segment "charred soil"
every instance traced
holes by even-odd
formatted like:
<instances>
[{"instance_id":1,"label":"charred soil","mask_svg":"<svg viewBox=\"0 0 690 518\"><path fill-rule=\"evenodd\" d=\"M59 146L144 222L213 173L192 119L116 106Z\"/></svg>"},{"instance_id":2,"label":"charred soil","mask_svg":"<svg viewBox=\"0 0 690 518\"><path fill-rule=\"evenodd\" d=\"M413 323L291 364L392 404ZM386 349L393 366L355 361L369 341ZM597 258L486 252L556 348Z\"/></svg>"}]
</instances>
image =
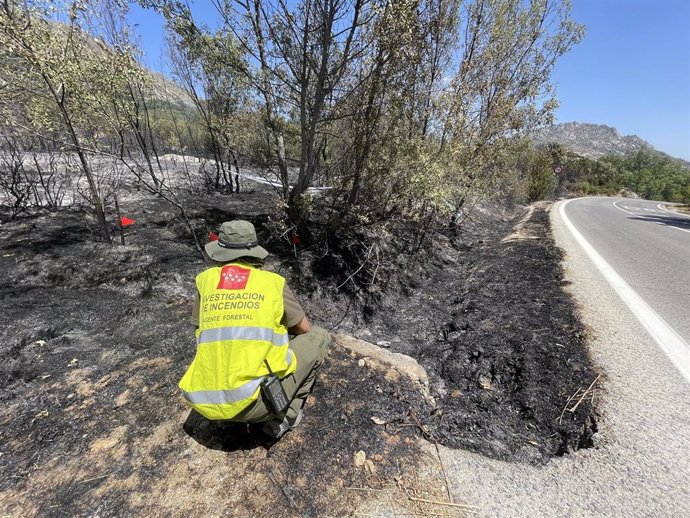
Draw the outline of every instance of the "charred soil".
<instances>
[{"instance_id":1,"label":"charred soil","mask_svg":"<svg viewBox=\"0 0 690 518\"><path fill-rule=\"evenodd\" d=\"M577 307L566 289L567 285L561 265L561 251L553 241L548 216L549 204L541 203L518 215L502 215L496 209L463 226L457 233L436 236L433 244L403 264L395 264L403 256L392 254L390 261L397 273L385 292L361 288L353 306L330 321L346 332L416 358L428 371L437 407L424 416L431 438L447 446L466 448L494 458L540 464L551 458L592 446L597 429L596 397L598 372L591 363L587 348L587 332L578 317Z\"/></svg>"},{"instance_id":2,"label":"charred soil","mask_svg":"<svg viewBox=\"0 0 690 518\"><path fill-rule=\"evenodd\" d=\"M310 399L303 425L275 443L253 428L208 422L185 407L175 386L195 352L189 317L194 275L204 268L178 215L161 201L140 201L124 210L138 222L122 247L95 242L87 217L74 211L42 212L10 220L4 215L0 231L1 311L0 316L0 400L5 410L0 433L0 509L11 515L55 516L96 514L100 516L159 514L174 516L217 514L219 504L233 516L342 516L355 509L368 493L356 489L414 485L409 478L422 458L415 437L421 434L447 445L468 448L497 458L538 462L590 444L597 424L590 394L571 412L580 395L596 377L586 353L585 336L572 301L565 292L559 252L551 239L545 209L537 210L527 226L536 238L502 242L516 221L491 216L453 236L439 236L436 243L407 260L392 247L380 257L379 283L366 285L358 281L356 258L301 247L295 260L292 248L261 230L270 220L264 191L191 200L193 224L204 233L228 218L252 219L275 254L266 266L285 275L314 322L334 331L350 333L415 357L428 370L435 409L409 383L384 376L344 350L334 347ZM352 458L360 449L370 462L355 466Z\"/></svg>"}]
</instances>

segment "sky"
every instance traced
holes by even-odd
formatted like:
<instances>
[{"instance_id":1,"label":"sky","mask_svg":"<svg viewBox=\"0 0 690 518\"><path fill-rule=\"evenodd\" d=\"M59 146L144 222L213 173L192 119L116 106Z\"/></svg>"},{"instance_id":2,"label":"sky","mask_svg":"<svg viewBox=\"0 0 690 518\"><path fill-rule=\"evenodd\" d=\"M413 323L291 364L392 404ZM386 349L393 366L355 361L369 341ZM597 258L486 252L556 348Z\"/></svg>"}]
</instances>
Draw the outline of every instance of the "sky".
<instances>
[{"instance_id":1,"label":"sky","mask_svg":"<svg viewBox=\"0 0 690 518\"><path fill-rule=\"evenodd\" d=\"M586 26L586 34L582 42L559 60L552 75L560 105L556 112L556 122L583 122L603 124L617 128L621 135L638 135L659 150L690 161L690 0L573 0L572 18ZM130 19L138 24L148 66L165 73L163 19L154 13L134 6ZM193 12L198 21L213 26L219 23L209 0L190 0Z\"/></svg>"},{"instance_id":2,"label":"sky","mask_svg":"<svg viewBox=\"0 0 690 518\"><path fill-rule=\"evenodd\" d=\"M659 150L690 161L690 0L573 0L572 18L586 26L587 33L584 39L558 62L552 76L560 103L556 116L558 122L572 121L598 123L616 127L622 135L635 134L646 140Z\"/></svg>"}]
</instances>

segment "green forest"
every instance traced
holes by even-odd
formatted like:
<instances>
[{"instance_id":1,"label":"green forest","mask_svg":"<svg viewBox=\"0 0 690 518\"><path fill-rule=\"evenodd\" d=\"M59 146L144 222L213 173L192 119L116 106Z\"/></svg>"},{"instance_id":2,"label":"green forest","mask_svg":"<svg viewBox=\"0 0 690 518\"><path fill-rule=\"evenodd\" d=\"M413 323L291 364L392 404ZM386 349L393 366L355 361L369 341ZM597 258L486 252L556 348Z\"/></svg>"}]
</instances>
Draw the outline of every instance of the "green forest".
<instances>
[{"instance_id":1,"label":"green forest","mask_svg":"<svg viewBox=\"0 0 690 518\"><path fill-rule=\"evenodd\" d=\"M624 156L608 156L595 160L579 157L570 157L565 162L564 188L575 194L590 195L616 195L623 189L627 189L646 199L690 204L690 166L684 164L679 160L649 149L642 149L635 153Z\"/></svg>"},{"instance_id":2,"label":"green forest","mask_svg":"<svg viewBox=\"0 0 690 518\"><path fill-rule=\"evenodd\" d=\"M527 197L532 200L576 196L638 196L645 199L690 204L690 166L682 161L650 148L643 148L635 152L624 155L610 155L596 159L584 157L568 151L561 144L553 143L539 148L528 146L526 152L519 156L515 169L523 168L522 174L528 181ZM553 173L556 166L560 169L560 173Z\"/></svg>"}]
</instances>

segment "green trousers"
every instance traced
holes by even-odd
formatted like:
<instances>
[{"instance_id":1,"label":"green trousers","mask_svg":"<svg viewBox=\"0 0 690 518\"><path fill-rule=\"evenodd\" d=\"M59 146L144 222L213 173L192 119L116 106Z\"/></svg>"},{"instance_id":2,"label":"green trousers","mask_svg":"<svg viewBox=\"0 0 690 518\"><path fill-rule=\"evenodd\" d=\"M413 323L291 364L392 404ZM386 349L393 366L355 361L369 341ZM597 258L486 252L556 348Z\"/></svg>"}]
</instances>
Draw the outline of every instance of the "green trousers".
<instances>
[{"instance_id":1,"label":"green trousers","mask_svg":"<svg viewBox=\"0 0 690 518\"><path fill-rule=\"evenodd\" d=\"M331 340L330 334L320 327L312 326L310 332L295 336L290 342L290 347L297 359L297 370L281 380L284 389L291 402L285 416L291 419L295 418L304 404L314 384L316 376L316 371L326 357ZM263 422L279 417L273 414L261 394L258 399L231 420L237 422Z\"/></svg>"}]
</instances>

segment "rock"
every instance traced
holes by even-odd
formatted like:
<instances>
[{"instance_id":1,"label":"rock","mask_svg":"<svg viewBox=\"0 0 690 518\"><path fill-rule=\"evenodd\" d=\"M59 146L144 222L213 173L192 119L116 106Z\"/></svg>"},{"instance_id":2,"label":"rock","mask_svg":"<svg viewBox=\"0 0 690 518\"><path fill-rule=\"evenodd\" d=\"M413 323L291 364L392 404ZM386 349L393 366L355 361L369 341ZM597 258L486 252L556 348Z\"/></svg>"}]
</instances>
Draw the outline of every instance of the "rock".
<instances>
[{"instance_id":1,"label":"rock","mask_svg":"<svg viewBox=\"0 0 690 518\"><path fill-rule=\"evenodd\" d=\"M361 367L365 367L366 363L364 359L360 359L358 362L358 366Z\"/></svg>"},{"instance_id":2,"label":"rock","mask_svg":"<svg viewBox=\"0 0 690 518\"><path fill-rule=\"evenodd\" d=\"M376 343L377 346L389 348L391 346L391 342L386 340L381 340Z\"/></svg>"},{"instance_id":3,"label":"rock","mask_svg":"<svg viewBox=\"0 0 690 518\"><path fill-rule=\"evenodd\" d=\"M385 420L375 416L374 416L370 418L372 422L377 425L383 425L387 424L387 420L386 422Z\"/></svg>"},{"instance_id":4,"label":"rock","mask_svg":"<svg viewBox=\"0 0 690 518\"><path fill-rule=\"evenodd\" d=\"M365 364L369 367L383 372L387 379L395 381L401 376L407 377L417 386L424 397L431 406L435 406L435 402L430 394L428 377L426 371L415 359L403 354L391 352L372 343L342 334L335 334L334 339L335 344L349 351L366 358Z\"/></svg>"},{"instance_id":5,"label":"rock","mask_svg":"<svg viewBox=\"0 0 690 518\"><path fill-rule=\"evenodd\" d=\"M354 466L357 467L363 467L366 461L366 454L362 449L354 454Z\"/></svg>"},{"instance_id":6,"label":"rock","mask_svg":"<svg viewBox=\"0 0 690 518\"><path fill-rule=\"evenodd\" d=\"M126 390L115 398L114 404L114 408L118 408L123 406L127 404L130 400L131 396L131 392L128 388Z\"/></svg>"},{"instance_id":7,"label":"rock","mask_svg":"<svg viewBox=\"0 0 690 518\"><path fill-rule=\"evenodd\" d=\"M639 199L640 197L639 195L630 189L626 187L622 187L617 194L617 196L626 198Z\"/></svg>"},{"instance_id":8,"label":"rock","mask_svg":"<svg viewBox=\"0 0 690 518\"><path fill-rule=\"evenodd\" d=\"M606 155L617 155L621 156L636 152L641 149L654 149L652 145L635 135L622 136L617 129L609 126L589 123L567 122L540 128L532 133L531 138L538 145L555 142L580 155L590 158L599 158Z\"/></svg>"},{"instance_id":9,"label":"rock","mask_svg":"<svg viewBox=\"0 0 690 518\"><path fill-rule=\"evenodd\" d=\"M594 448L598 448L602 446L605 442L604 438L602 434L598 432L595 432L591 437L592 444Z\"/></svg>"},{"instance_id":10,"label":"rock","mask_svg":"<svg viewBox=\"0 0 690 518\"><path fill-rule=\"evenodd\" d=\"M488 377L481 375L478 381L481 387L486 390L493 390L492 384L490 379Z\"/></svg>"}]
</instances>

